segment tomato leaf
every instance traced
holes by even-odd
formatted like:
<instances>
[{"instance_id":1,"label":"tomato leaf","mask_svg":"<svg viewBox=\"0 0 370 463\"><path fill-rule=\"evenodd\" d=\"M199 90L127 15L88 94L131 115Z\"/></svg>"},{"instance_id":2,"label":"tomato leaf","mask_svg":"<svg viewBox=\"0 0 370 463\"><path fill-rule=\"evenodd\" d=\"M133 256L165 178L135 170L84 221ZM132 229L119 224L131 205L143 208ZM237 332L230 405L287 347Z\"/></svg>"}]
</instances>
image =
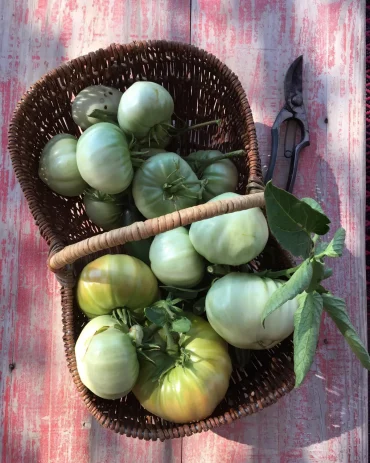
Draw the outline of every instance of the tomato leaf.
<instances>
[{"instance_id":1,"label":"tomato leaf","mask_svg":"<svg viewBox=\"0 0 370 463\"><path fill-rule=\"evenodd\" d=\"M344 300L329 294L322 294L323 301L325 310L332 319L346 340L352 350L366 369L370 370L370 358L365 346L359 337L349 318L346 308L346 304Z\"/></svg>"},{"instance_id":2,"label":"tomato leaf","mask_svg":"<svg viewBox=\"0 0 370 463\"><path fill-rule=\"evenodd\" d=\"M301 264L301 265L287 282L286 282L273 293L267 302L262 315L262 320L263 326L266 317L285 303L300 294L308 288L311 282L313 274L313 270L312 263L308 259Z\"/></svg>"},{"instance_id":3,"label":"tomato leaf","mask_svg":"<svg viewBox=\"0 0 370 463\"><path fill-rule=\"evenodd\" d=\"M156 306L153 306L145 308L145 314L147 319L151 322L159 326L163 327L169 320L168 314L167 313L164 309L163 307Z\"/></svg>"},{"instance_id":4,"label":"tomato leaf","mask_svg":"<svg viewBox=\"0 0 370 463\"><path fill-rule=\"evenodd\" d=\"M312 364L315 353L318 340L321 318L323 307L323 299L321 295L316 292L311 293L303 293L299 298L300 305L294 316L294 334L293 338L294 346L294 369L296 378L295 387L298 387L303 381Z\"/></svg>"},{"instance_id":5,"label":"tomato leaf","mask_svg":"<svg viewBox=\"0 0 370 463\"><path fill-rule=\"evenodd\" d=\"M111 112L104 110L98 109L94 109L89 115L88 113L88 117L94 118L109 122L112 121L117 122L117 113L115 112Z\"/></svg>"},{"instance_id":6,"label":"tomato leaf","mask_svg":"<svg viewBox=\"0 0 370 463\"><path fill-rule=\"evenodd\" d=\"M171 326L171 330L180 333L185 333L189 331L191 327L191 322L188 318L184 317L182 317L175 320L173 321Z\"/></svg>"},{"instance_id":7,"label":"tomato leaf","mask_svg":"<svg viewBox=\"0 0 370 463\"><path fill-rule=\"evenodd\" d=\"M320 204L312 198L302 198L301 201L304 202L309 205L309 206L322 214L325 214Z\"/></svg>"},{"instance_id":8,"label":"tomato leaf","mask_svg":"<svg viewBox=\"0 0 370 463\"><path fill-rule=\"evenodd\" d=\"M301 201L291 194L284 190L276 187L269 181L266 186L265 193L266 210L269 225L272 233L283 247L294 255L306 258L310 255L313 244L311 237L311 233L322 235L326 234L329 230L329 225L330 221L328 217L314 208L306 202Z\"/></svg>"},{"instance_id":9,"label":"tomato leaf","mask_svg":"<svg viewBox=\"0 0 370 463\"><path fill-rule=\"evenodd\" d=\"M333 269L328 267L326 268L324 268L324 272L322 280L324 280L332 276L333 272Z\"/></svg>"},{"instance_id":10,"label":"tomato leaf","mask_svg":"<svg viewBox=\"0 0 370 463\"><path fill-rule=\"evenodd\" d=\"M311 262L313 273L312 271L312 276L310 284L306 290L307 292L311 292L316 290L317 287L324 277L325 268L325 264L319 260L313 259L312 258Z\"/></svg>"},{"instance_id":11,"label":"tomato leaf","mask_svg":"<svg viewBox=\"0 0 370 463\"><path fill-rule=\"evenodd\" d=\"M333 238L330 242L330 243L326 245L326 248L322 249L322 246L320 252L318 248L317 253L317 254L321 254L325 256L330 257L336 258L337 257L341 257L343 252L346 234L345 229L343 228L339 228L335 233Z\"/></svg>"}]
</instances>

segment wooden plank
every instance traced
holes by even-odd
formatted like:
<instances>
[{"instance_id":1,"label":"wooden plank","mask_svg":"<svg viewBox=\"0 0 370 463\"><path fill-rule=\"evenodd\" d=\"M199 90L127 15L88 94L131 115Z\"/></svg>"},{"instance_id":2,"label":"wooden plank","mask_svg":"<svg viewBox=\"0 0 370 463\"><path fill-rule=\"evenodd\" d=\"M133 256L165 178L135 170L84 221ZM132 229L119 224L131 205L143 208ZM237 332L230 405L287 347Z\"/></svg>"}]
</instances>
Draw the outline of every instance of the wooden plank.
<instances>
[{"instance_id":1,"label":"wooden plank","mask_svg":"<svg viewBox=\"0 0 370 463\"><path fill-rule=\"evenodd\" d=\"M64 61L115 42L125 43L138 38L163 38L189 42L190 14L189 3L181 0L145 0L135 1L107 0L82 1L70 0L37 1L18 0L0 3L0 65L1 113L0 228L1 248L0 375L0 459L3 463L66 462L131 462L134 454L136 461L181 461L181 439L170 442L144 442L119 436L100 427L86 410L76 391L66 366L62 339L60 297L56 281L46 268L47 248L38 233L13 173L7 151L7 129L15 104L23 92L44 73ZM15 364L15 370L8 369L11 363Z\"/></svg>"},{"instance_id":2,"label":"wooden plank","mask_svg":"<svg viewBox=\"0 0 370 463\"><path fill-rule=\"evenodd\" d=\"M312 145L302 152L295 192L299 197L310 196L319 200L332 220L333 230L341 224L347 231L347 249L341 262L333 262L335 273L329 284L331 290L346 299L351 317L363 340L366 340L365 258L364 243L365 180L364 71L364 3L359 0L322 2L292 0L288 2L262 1L192 0L192 43L213 53L227 64L239 76L249 98L257 128L261 156L266 167L270 150L270 128L283 103L283 79L289 64L300 54L304 54L304 94L308 113ZM187 463L215 461L221 454L224 461L269 463L322 462L367 462L367 375L337 332L331 321L325 318L322 324L320 340L314 365L303 386L279 402L255 416L236 422L231 426L183 440L183 461Z\"/></svg>"}]
</instances>

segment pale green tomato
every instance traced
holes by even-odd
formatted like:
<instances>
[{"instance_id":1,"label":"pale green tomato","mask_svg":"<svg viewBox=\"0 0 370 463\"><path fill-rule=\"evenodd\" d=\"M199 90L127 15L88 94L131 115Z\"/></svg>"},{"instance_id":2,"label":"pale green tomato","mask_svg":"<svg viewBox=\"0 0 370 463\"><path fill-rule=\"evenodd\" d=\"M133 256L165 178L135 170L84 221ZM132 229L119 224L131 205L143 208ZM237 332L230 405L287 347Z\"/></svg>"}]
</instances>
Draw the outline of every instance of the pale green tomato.
<instances>
[{"instance_id":1,"label":"pale green tomato","mask_svg":"<svg viewBox=\"0 0 370 463\"><path fill-rule=\"evenodd\" d=\"M218 334L230 344L238 348L259 350L271 348L286 338L293 332L294 322L294 314L298 307L298 303L296 298L287 302L267 317L265 321L265 328L262 324L262 315L268 300L281 285L282 281L259 277L253 274L241 273L230 273L215 282L207 293L206 300L206 312L209 323Z\"/></svg>"},{"instance_id":2,"label":"pale green tomato","mask_svg":"<svg viewBox=\"0 0 370 463\"><path fill-rule=\"evenodd\" d=\"M151 244L149 256L151 263L151 268L153 272L160 281L166 285L182 288L190 288L198 284L203 278L205 267L205 261L195 250L189 239L189 234L187 228L180 227L173 230L162 233L156 236Z\"/></svg>"},{"instance_id":3,"label":"pale green tomato","mask_svg":"<svg viewBox=\"0 0 370 463\"><path fill-rule=\"evenodd\" d=\"M82 311L90 318L100 315L109 314L116 308L127 308L135 315L141 316L143 313L143 309L155 301L158 295L158 286L157 281L149 266L138 259L127 255L120 254L114 255L108 254L94 260L85 266L79 277L77 285L77 302Z\"/></svg>"},{"instance_id":4,"label":"pale green tomato","mask_svg":"<svg viewBox=\"0 0 370 463\"><path fill-rule=\"evenodd\" d=\"M69 134L58 134L47 142L42 152L39 163L39 169L38 173L40 178L50 189L59 194L65 196L78 196L82 194L87 185L81 176L77 166L76 156L77 138Z\"/></svg>"},{"instance_id":5,"label":"pale green tomato","mask_svg":"<svg viewBox=\"0 0 370 463\"><path fill-rule=\"evenodd\" d=\"M149 218L157 217L178 210L196 205L201 195L201 181L198 180L195 174L187 163L178 155L174 153L160 153L149 158L135 173L132 190L133 196L136 206L144 217Z\"/></svg>"},{"instance_id":6,"label":"pale green tomato","mask_svg":"<svg viewBox=\"0 0 370 463\"><path fill-rule=\"evenodd\" d=\"M238 182L238 172L234 163L229 159L225 159L215 162L207 167L203 171L201 163L222 155L224 154L217 150L209 150L205 151L199 151L192 153L184 159L193 167L195 167L194 172L199 173L198 178L202 179L207 179L202 198L202 202L206 202L219 195L228 192L235 192Z\"/></svg>"},{"instance_id":7,"label":"pale green tomato","mask_svg":"<svg viewBox=\"0 0 370 463\"><path fill-rule=\"evenodd\" d=\"M265 247L268 239L269 234L267 222L260 208L253 208L247 210L225 214L208 219L193 223L190 228L189 236L192 243L197 252L203 256L210 262L214 264L221 264L237 266L249 262L261 253ZM239 196L234 193L224 193L212 199L211 201L221 200Z\"/></svg>"},{"instance_id":8,"label":"pale green tomato","mask_svg":"<svg viewBox=\"0 0 370 463\"><path fill-rule=\"evenodd\" d=\"M77 165L82 177L92 187L104 193L113 194L117 194L123 192L131 183L133 176L133 170L130 153L125 135L118 127L113 124L105 122L101 122L93 125L84 132L79 139L77 145Z\"/></svg>"},{"instance_id":9,"label":"pale green tomato","mask_svg":"<svg viewBox=\"0 0 370 463\"><path fill-rule=\"evenodd\" d=\"M114 119L117 120L117 115L119 103L123 93L114 88L102 85L94 85L85 88L80 92L78 94L72 103L72 116L76 124L80 126L84 130L93 125L102 121L101 119L89 117L92 112L97 109L107 114L107 117L115 114Z\"/></svg>"},{"instance_id":10,"label":"pale green tomato","mask_svg":"<svg viewBox=\"0 0 370 463\"><path fill-rule=\"evenodd\" d=\"M174 110L174 103L172 97L164 87L153 82L147 81L139 81L130 86L123 94L118 109L118 123L122 130L127 134L133 135L137 140L141 140L148 136L151 130L157 130L159 125L168 122Z\"/></svg>"},{"instance_id":11,"label":"pale green tomato","mask_svg":"<svg viewBox=\"0 0 370 463\"><path fill-rule=\"evenodd\" d=\"M88 323L83 329L76 342L75 350L77 369L82 383L95 394L100 397L106 399L117 399L126 396L131 390L135 384L139 373L139 364L135 347L129 334L127 334L113 327L118 323L110 316L104 315L95 318Z\"/></svg>"},{"instance_id":12,"label":"pale green tomato","mask_svg":"<svg viewBox=\"0 0 370 463\"><path fill-rule=\"evenodd\" d=\"M133 392L142 406L150 412L167 421L178 423L187 423L204 419L210 416L216 407L224 398L228 388L232 367L226 342L216 333L206 321L199 317L187 313L187 317L191 319L192 325L188 332L180 334L179 347L181 348L177 359L166 352L156 350L146 351L147 356L155 363L150 362L144 358L140 359L140 371L138 379L134 387ZM163 371L162 377L158 380L158 374Z\"/></svg>"}]
</instances>

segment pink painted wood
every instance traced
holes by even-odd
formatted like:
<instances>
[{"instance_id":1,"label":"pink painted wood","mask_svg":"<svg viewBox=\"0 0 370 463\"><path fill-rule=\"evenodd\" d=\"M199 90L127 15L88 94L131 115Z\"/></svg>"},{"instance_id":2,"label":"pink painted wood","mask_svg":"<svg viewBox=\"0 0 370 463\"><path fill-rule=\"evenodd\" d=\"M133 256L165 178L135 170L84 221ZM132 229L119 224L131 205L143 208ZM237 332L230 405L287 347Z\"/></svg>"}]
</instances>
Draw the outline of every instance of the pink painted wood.
<instances>
[{"instance_id":1,"label":"pink painted wood","mask_svg":"<svg viewBox=\"0 0 370 463\"><path fill-rule=\"evenodd\" d=\"M340 264L333 263L335 275L331 280L331 289L347 301L352 320L365 341L366 335L364 224L365 177L364 152L364 2L357 0L308 1L240 0L82 0L29 1L0 2L1 49L0 58L1 151L0 192L1 291L0 334L0 461L4 463L131 462L211 462L219 459L237 463L366 462L368 454L367 431L367 377L329 320L324 319L315 362L303 386L261 413L211 432L169 442L145 442L118 436L100 427L87 413L74 387L66 366L62 343L58 284L46 268L47 247L40 237L13 175L7 150L7 127L14 107L22 92L48 70L67 60L115 41L123 43L136 39L170 39L193 43L215 54L238 74L250 100L257 128L260 151L265 165L270 148L270 127L283 102L283 78L289 63L300 54L304 54L304 89L311 133L311 146L302 153L295 193L300 196L312 196L321 201L336 227L340 223L348 232L346 253Z\"/></svg>"}]
</instances>

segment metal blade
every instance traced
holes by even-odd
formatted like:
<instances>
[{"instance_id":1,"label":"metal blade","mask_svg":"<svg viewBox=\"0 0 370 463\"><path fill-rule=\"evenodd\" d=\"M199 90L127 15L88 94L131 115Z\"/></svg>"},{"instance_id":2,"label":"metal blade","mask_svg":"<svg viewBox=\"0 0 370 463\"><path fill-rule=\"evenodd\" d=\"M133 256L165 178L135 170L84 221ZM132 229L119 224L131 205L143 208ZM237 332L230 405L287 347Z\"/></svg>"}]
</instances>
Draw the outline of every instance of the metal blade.
<instances>
[{"instance_id":1,"label":"metal blade","mask_svg":"<svg viewBox=\"0 0 370 463\"><path fill-rule=\"evenodd\" d=\"M294 102L292 102L292 97L298 94L302 94L302 82L303 60L303 55L300 55L290 66L287 72L285 77L284 84L285 97L286 103L290 109L294 111Z\"/></svg>"}]
</instances>

